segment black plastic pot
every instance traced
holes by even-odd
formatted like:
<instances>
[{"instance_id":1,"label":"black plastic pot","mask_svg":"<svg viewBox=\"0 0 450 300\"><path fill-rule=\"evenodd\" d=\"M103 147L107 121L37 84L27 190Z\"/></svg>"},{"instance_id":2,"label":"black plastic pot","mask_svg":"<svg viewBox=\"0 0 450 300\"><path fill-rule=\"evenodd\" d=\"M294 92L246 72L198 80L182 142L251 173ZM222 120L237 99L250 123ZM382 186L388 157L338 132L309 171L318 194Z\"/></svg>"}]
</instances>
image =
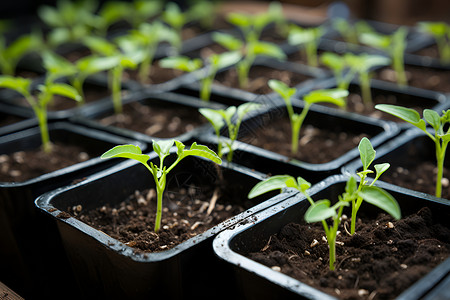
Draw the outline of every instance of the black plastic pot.
<instances>
[{"instance_id":1,"label":"black plastic pot","mask_svg":"<svg viewBox=\"0 0 450 300\"><path fill-rule=\"evenodd\" d=\"M408 168L417 166L421 162L429 162L435 166L436 160L435 143L423 132L416 128L411 128L383 145L376 149L377 154L373 164L382 163L390 163L390 168L380 179L380 181L386 180L386 177L389 176L389 182L400 186L402 183L389 174L395 171L404 169L409 170ZM347 174L355 174L362 168L360 160L355 160L342 167L342 173ZM411 179L408 183L408 186L403 186L418 191L423 192L424 184L420 184L414 181L414 171L410 170L411 175ZM449 151L447 151L446 159L444 165L445 169L450 167L450 160L447 158ZM429 172L429 176L434 178L437 175L433 172ZM448 190L448 187L443 186L443 191ZM434 190L433 193L428 193L434 195Z\"/></svg>"},{"instance_id":2,"label":"black plastic pot","mask_svg":"<svg viewBox=\"0 0 450 300\"><path fill-rule=\"evenodd\" d=\"M439 113L448 107L447 97L444 94L437 92L409 86L402 88L397 85L398 84L375 79L371 79L371 93L374 104L393 104L410 108L419 109L418 113L422 114L423 109L432 109ZM400 119L379 111L379 115L372 117L378 119L394 121L401 130L405 130L413 127L414 126ZM335 78L332 78L317 84L318 89L324 89L337 88ZM357 80L353 80L349 87L349 94L353 93L361 95L361 90ZM385 102L381 102L377 101L377 96L381 99L385 99Z\"/></svg>"},{"instance_id":3,"label":"black plastic pot","mask_svg":"<svg viewBox=\"0 0 450 300\"><path fill-rule=\"evenodd\" d=\"M274 175L274 171L269 170L264 164L260 164L258 159L254 160L248 158L247 153L255 153L271 161L277 162L278 166L290 165L289 170L300 175L305 171L321 174L322 179L329 176L340 172L340 168L360 155L357 147L325 163L311 163L298 160L275 152L250 145L250 141L259 139L254 130L262 128L270 127L271 122L276 122L287 115L286 107L282 104L273 102L269 105L263 106L260 110L252 112L242 121L238 137L239 145L237 151L236 162L247 167ZM303 128L309 125L319 129L325 129L340 133L341 132L359 134L363 133L369 136L373 146L377 147L386 141L398 134L399 130L395 123L378 120L355 114L336 110L330 108L312 105L303 124ZM303 103L297 99L293 99L294 112L299 113L303 107ZM211 128L204 134L209 136L209 141L217 141L214 130ZM320 149L311 149L306 146L303 150L300 147L299 151L320 151ZM291 132L285 132L286 140L290 140ZM228 132L226 128L221 130L222 134L226 137ZM242 158L238 157L242 154Z\"/></svg>"},{"instance_id":4,"label":"black plastic pot","mask_svg":"<svg viewBox=\"0 0 450 300\"><path fill-rule=\"evenodd\" d=\"M205 124L197 127L178 136L153 137L146 134L128 129L111 126L105 126L96 120L115 114L111 99L107 98L93 105L82 109L80 116L71 117L71 121L78 124L99 130L110 132L116 135L122 136L151 144L153 139L170 138L178 139L183 142L193 137L198 135L210 126L205 118ZM192 111L192 115L198 115L200 121L203 118L198 111L199 108L206 107L214 109L224 108L224 106L213 102L204 102L193 97L167 92L161 92L141 91L129 94L123 101L124 106L138 102L145 106L159 108L166 108L175 112L182 110Z\"/></svg>"},{"instance_id":5,"label":"black plastic pot","mask_svg":"<svg viewBox=\"0 0 450 300\"><path fill-rule=\"evenodd\" d=\"M221 294L233 294L228 285L228 273L222 269L222 264L213 254L211 246L212 239L217 233L246 219L256 212L290 196L285 194L264 202L267 198L262 197L249 202L246 195L252 187L263 178L261 174L233 164L220 166L235 203L251 208L168 250L155 253L142 253L112 238L92 227L74 218L59 218L57 214L75 205L82 205L83 210L121 202L137 190L142 190L154 186L150 172L143 166L133 161L127 161L93 176L78 184L45 194L37 199L36 205L53 219L57 223L61 237L79 285L84 297L93 298L106 298L147 299L153 297L158 297L187 299L189 297L208 297L222 288ZM166 192L171 190L171 184L185 184L194 185L200 183L211 185L217 180L216 166L212 163L196 157L187 157L168 175ZM158 158L154 153L150 153L153 160ZM168 164L171 157L167 157Z\"/></svg>"},{"instance_id":6,"label":"black plastic pot","mask_svg":"<svg viewBox=\"0 0 450 300\"><path fill-rule=\"evenodd\" d=\"M271 235L276 234L285 225L291 222L301 223L305 212L310 204L304 197L297 193L297 196L290 198L252 216L252 222L248 222L222 232L214 239L213 245L215 253L222 259L230 264L235 269L235 283L239 288L244 299L259 299L263 298L278 299L337 299L304 283L245 257L243 253L258 251L264 247ZM428 206L431 210L434 218L449 226L449 203L443 200L391 185L381 183L378 185L393 195L399 203L402 210L402 215L407 215L415 212L424 206ZM448 295L450 264L450 259L447 259L425 276L400 295L396 299L422 299L428 295L432 295L439 299L445 299L445 295ZM312 187L309 192L313 199L334 199L344 191L347 177L338 175L329 178ZM380 211L377 207L362 205L359 213L367 212L372 215Z\"/></svg>"},{"instance_id":7,"label":"black plastic pot","mask_svg":"<svg viewBox=\"0 0 450 300\"><path fill-rule=\"evenodd\" d=\"M78 180L82 180L87 176L111 166L118 162L100 160L99 156L107 150L118 144L131 143L139 145L145 149L146 145L132 140L106 133L86 128L66 122L49 122L50 137L51 141L82 146L95 158L22 182L0 182L0 212L1 216L0 239L0 258L2 269L0 280L7 284L26 298L38 295L48 298L53 298L55 291L62 291L72 288L71 274L67 260L62 250L62 246L55 226L44 217L34 205L34 200L41 194L65 185L69 185ZM1 153L5 154L37 148L41 143L39 130L38 126L30 127L26 123L21 130L0 136L0 143ZM47 282L52 282L52 289L48 289ZM70 292L77 293L76 289Z\"/></svg>"}]
</instances>

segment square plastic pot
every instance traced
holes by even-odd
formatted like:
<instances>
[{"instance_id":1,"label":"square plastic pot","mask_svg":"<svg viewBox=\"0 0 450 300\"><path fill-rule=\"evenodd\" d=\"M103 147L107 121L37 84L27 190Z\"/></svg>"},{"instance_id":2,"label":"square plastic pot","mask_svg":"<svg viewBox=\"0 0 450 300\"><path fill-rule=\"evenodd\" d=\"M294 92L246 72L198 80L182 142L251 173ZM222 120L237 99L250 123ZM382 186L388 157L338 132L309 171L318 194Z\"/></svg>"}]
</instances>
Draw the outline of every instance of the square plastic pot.
<instances>
[{"instance_id":1,"label":"square plastic pot","mask_svg":"<svg viewBox=\"0 0 450 300\"><path fill-rule=\"evenodd\" d=\"M298 193L297 196L290 198L252 216L252 221L221 232L214 240L213 245L215 253L222 259L235 268L235 282L243 299L259 299L263 298L272 299L337 299L329 295L293 278L250 259L242 254L257 251L265 246L270 236L277 233L285 225L291 222L300 223L310 203ZM449 203L437 198L425 195L391 185L381 183L377 185L388 191L399 202L403 216L413 213L424 206L428 206L432 210L433 217L448 225L448 219L450 207ZM444 299L448 293L449 286L450 259L447 259L397 297L396 299L430 299L426 297L432 295L438 299ZM347 177L339 175L328 178L310 189L310 194L313 199L334 199L344 191ZM362 205L359 213L365 212L372 214L382 211L372 206Z\"/></svg>"},{"instance_id":2,"label":"square plastic pot","mask_svg":"<svg viewBox=\"0 0 450 300\"><path fill-rule=\"evenodd\" d=\"M194 128L177 136L157 136L159 137L150 136L144 133L125 128L120 128L116 126L106 126L101 124L97 119L113 115L114 111L111 99L108 98L103 100L95 105L89 107L83 108L81 115L73 117L70 120L75 123L91 128L112 133L116 135L138 140L146 143L151 144L153 139L158 139L173 138L183 142L201 133L209 127L206 119L204 119L205 124ZM177 94L170 92L160 92L140 91L129 94L123 101L123 106L138 102L143 105L148 107L163 108L170 110L176 113L178 111L192 111L192 114L198 115L198 119L202 121L203 117L198 111L199 108L205 107L213 109L222 109L225 107L217 103L200 101L193 97Z\"/></svg>"},{"instance_id":3,"label":"square plastic pot","mask_svg":"<svg viewBox=\"0 0 450 300\"><path fill-rule=\"evenodd\" d=\"M436 166L436 155L434 142L423 132L416 128L411 128L383 145L376 149L377 153L373 164L382 163L390 163L390 169L379 179L382 181L394 170L399 170L406 169L411 175L412 179L414 171L407 168L417 166L421 162L430 162ZM342 173L347 174L355 174L363 168L360 160L355 160L342 167ZM415 182L411 179L405 187L420 192L424 192L422 184ZM448 158L449 151L446 151L446 159L444 162L444 168L450 168L450 161ZM404 184L391 176L390 183L398 185ZM428 176L432 177L436 177L435 173L430 171ZM443 193L449 189L443 185ZM434 191L428 194L435 195Z\"/></svg>"},{"instance_id":4,"label":"square plastic pot","mask_svg":"<svg viewBox=\"0 0 450 300\"><path fill-rule=\"evenodd\" d=\"M29 298L38 295L52 298L54 292L64 290L71 286L71 274L67 259L62 251L62 247L56 227L47 220L34 205L35 199L41 194L65 185L69 185L78 180L82 180L87 176L111 166L116 162L100 160L99 156L83 162L21 182L0 182L0 262L2 269L0 280L7 284L22 295ZM65 122L49 122L50 137L52 141L81 146L98 156L107 150L118 144L130 143L139 145L145 149L146 145L139 142L86 128ZM0 137L0 153L6 154L31 149L38 148L41 142L39 129L36 125L32 128L23 123L24 127L19 131L11 132ZM53 282L55 290L51 291L44 283ZM45 266L51 260L51 264Z\"/></svg>"},{"instance_id":5,"label":"square plastic pot","mask_svg":"<svg viewBox=\"0 0 450 300\"><path fill-rule=\"evenodd\" d=\"M387 100L384 103L397 105L420 110L418 112L422 115L423 109L432 109L440 113L448 107L447 97L441 93L429 90L407 86L403 88L399 87L397 84L375 79L371 79L371 93L374 104L382 104L381 102L375 101L378 96L383 97ZM405 130L413 127L414 126L398 118L394 117L388 118L390 115L380 112L380 116L372 117L395 122L401 130ZM330 78L332 79L325 80L318 84L318 88L323 89L328 89L337 88L335 78ZM354 80L350 83L348 91L351 95L353 93L361 95L361 90L358 81ZM391 99L395 99L395 102Z\"/></svg>"},{"instance_id":6,"label":"square plastic pot","mask_svg":"<svg viewBox=\"0 0 450 300\"><path fill-rule=\"evenodd\" d=\"M282 195L264 202L268 198L261 198L249 203L247 196L250 189L263 178L262 174L234 165L221 166L224 178L229 184L229 192L233 194L236 203L250 208L171 249L159 252L149 253L136 250L73 217L67 218L58 218L59 213L75 205L80 205L87 210L108 204L113 205L122 201L137 190L151 188L154 184L150 172L143 166L133 161L127 161L89 178L81 183L48 193L38 198L35 204L52 219L56 222L68 257L71 263L77 281L84 297L93 298L102 298L147 299L153 297L163 297L173 299L186 299L190 297L208 297L220 289L224 289L221 293L234 293L228 287L228 273L222 269L222 262L214 256L211 245L213 237L219 232L246 219L255 213L291 195ZM187 157L168 175L166 191L171 191L170 183L192 184L201 182L212 185L217 180L216 167L213 163L196 157ZM158 157L152 152L151 157L154 161ZM165 159L170 163L171 155Z\"/></svg>"},{"instance_id":7,"label":"square plastic pot","mask_svg":"<svg viewBox=\"0 0 450 300\"><path fill-rule=\"evenodd\" d=\"M316 173L319 177L314 177L320 180L334 174L341 173L340 168L360 155L356 147L327 162L321 163L312 163L298 160L271 150L264 149L250 144L251 140L257 140L258 136L254 130L269 127L271 123L287 116L286 107L282 104L272 102L255 111L248 114L241 124L236 148L237 153L233 161L248 168L254 169L259 172L274 174L276 170L283 173L288 172L299 177L304 171L309 174ZM303 127L310 125L319 129L325 129L340 133L365 134L369 136L373 146L377 147L399 133L399 129L395 123L371 118L316 105L312 105L304 122ZM201 137L217 144L217 138L212 127ZM293 99L294 112L299 113L303 107L303 102ZM222 138L227 138L228 128L221 129ZM312 149L308 149L306 145L298 151L317 151ZM254 154L262 158L268 165L261 163L261 158L253 159ZM286 140L290 140L291 132L286 132ZM279 166L274 169L270 168L275 165Z\"/></svg>"}]
</instances>

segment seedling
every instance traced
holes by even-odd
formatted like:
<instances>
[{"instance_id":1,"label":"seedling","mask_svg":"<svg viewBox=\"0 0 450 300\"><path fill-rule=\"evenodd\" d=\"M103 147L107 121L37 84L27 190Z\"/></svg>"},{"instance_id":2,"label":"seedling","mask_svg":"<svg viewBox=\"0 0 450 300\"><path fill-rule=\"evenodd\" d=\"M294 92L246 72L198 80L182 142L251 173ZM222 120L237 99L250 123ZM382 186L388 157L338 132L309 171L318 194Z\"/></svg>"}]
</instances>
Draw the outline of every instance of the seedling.
<instances>
[{"instance_id":1,"label":"seedling","mask_svg":"<svg viewBox=\"0 0 450 300\"><path fill-rule=\"evenodd\" d=\"M435 144L437 167L435 195L437 197L442 197L442 183L444 163L447 146L450 140L450 127L448 126L450 123L450 110L443 111L441 116L433 110L429 109L423 109L423 119L421 119L419 114L416 110L404 107L387 104L377 104L375 108L395 116L415 126L424 132ZM434 131L434 135L428 131L426 123L430 124Z\"/></svg>"},{"instance_id":2,"label":"seedling","mask_svg":"<svg viewBox=\"0 0 450 300\"><path fill-rule=\"evenodd\" d=\"M239 131L241 123L244 117L250 112L260 108L262 104L252 103L248 102L240 105L237 107L231 106L226 109L218 109L200 108L199 111L203 116L205 116L212 125L215 131L218 141L218 154L221 158L223 154L223 144L228 148L227 159L228 163L232 161L234 149L233 148L234 143L238 136ZM227 140L222 140L220 131L223 126L227 126L228 130L228 136L229 136Z\"/></svg>"},{"instance_id":3,"label":"seedling","mask_svg":"<svg viewBox=\"0 0 450 300\"><path fill-rule=\"evenodd\" d=\"M288 36L288 43L292 45L299 46L302 52L306 57L308 65L316 67L318 66L318 46L320 39L325 33L325 29L319 26L315 27L305 28L292 24Z\"/></svg>"},{"instance_id":4,"label":"seedling","mask_svg":"<svg viewBox=\"0 0 450 300\"><path fill-rule=\"evenodd\" d=\"M159 158L159 166L150 161L149 163L150 156L142 153L141 149L137 146L133 145L121 145L113 148L104 153L100 158L104 159L120 157L123 158L133 159L143 164L150 172L153 176L157 192L157 209L154 230L158 234L161 224L163 196L166 185L166 178L168 173L183 159L189 156L196 156L205 158L210 160L217 164L221 164L221 158L213 151L203 145L198 145L195 141L188 150L185 149L185 145L181 142L177 140L162 140L158 141L152 140L153 149ZM170 155L170 150L174 144L175 143L177 150L177 159L168 167L164 165L164 159Z\"/></svg>"},{"instance_id":5,"label":"seedling","mask_svg":"<svg viewBox=\"0 0 450 300\"><path fill-rule=\"evenodd\" d=\"M204 67L204 73L198 76L201 84L200 93L200 98L204 101L209 101L213 82L218 70L225 68L236 63L241 59L241 55L238 51L228 52L220 54L213 54L206 58L206 62L198 58L189 58L185 56L168 57L160 60L160 67L176 69L186 72L194 72Z\"/></svg>"},{"instance_id":6,"label":"seedling","mask_svg":"<svg viewBox=\"0 0 450 300\"><path fill-rule=\"evenodd\" d=\"M55 68L53 69L48 66L47 67L49 74L46 79L44 84L39 85L37 95L33 95L31 85L32 81L29 79L7 75L0 76L0 87L12 89L22 95L30 105L38 121L41 137L43 151L50 154L52 145L51 144L49 136L47 121L47 106L53 99L53 95L60 95L77 101L81 101L81 97L75 88L65 83L57 83L53 82L60 76L69 75L71 71ZM44 63L52 58L44 58Z\"/></svg>"},{"instance_id":7,"label":"seedling","mask_svg":"<svg viewBox=\"0 0 450 300\"><path fill-rule=\"evenodd\" d=\"M281 60L287 59L285 54L278 45L271 43L257 40L253 40L245 42L229 34L217 32L213 33L213 40L229 50L230 51L240 51L243 57L243 58L236 66L240 88L246 88L248 84L248 77L249 71L255 60L259 56L263 56L272 57Z\"/></svg>"},{"instance_id":8,"label":"seedling","mask_svg":"<svg viewBox=\"0 0 450 300\"><path fill-rule=\"evenodd\" d=\"M201 0L195 1L187 1L193 3L189 3L189 8L187 12L187 17L189 20L198 22L203 29L210 29L213 27L213 23L216 17L216 5L213 1Z\"/></svg>"},{"instance_id":9,"label":"seedling","mask_svg":"<svg viewBox=\"0 0 450 300\"><path fill-rule=\"evenodd\" d=\"M442 22L419 22L417 25L418 29L423 32L430 35L435 39L438 49L440 58L442 63L449 64L450 62L450 27L448 23Z\"/></svg>"},{"instance_id":10,"label":"seedling","mask_svg":"<svg viewBox=\"0 0 450 300\"><path fill-rule=\"evenodd\" d=\"M79 42L85 36L90 34L95 23L95 11L97 8L97 2L86 0L78 1L58 0L56 7L45 5L40 6L38 10L38 14L41 20L52 29L48 38L49 44L54 47L67 42Z\"/></svg>"},{"instance_id":11,"label":"seedling","mask_svg":"<svg viewBox=\"0 0 450 300\"><path fill-rule=\"evenodd\" d=\"M24 35L18 38L8 45L7 46L6 41L3 35L0 35L0 72L5 75L14 75L17 65L22 58L26 55L30 53L38 51L41 46L41 41L37 35L33 34L27 34L29 35Z\"/></svg>"},{"instance_id":12,"label":"seedling","mask_svg":"<svg viewBox=\"0 0 450 300\"><path fill-rule=\"evenodd\" d=\"M112 99L115 113L117 114L122 113L122 100L121 89L122 75L125 69L135 69L142 60L144 55L141 49L135 44L125 39L118 39L117 41L118 45L105 39L98 37L90 36L83 39L84 44L94 53L99 54L106 59L102 63L112 67L108 70L108 75L109 79L108 82L112 95Z\"/></svg>"},{"instance_id":13,"label":"seedling","mask_svg":"<svg viewBox=\"0 0 450 300\"><path fill-rule=\"evenodd\" d=\"M401 27L390 35L386 35L374 32L370 33L366 33L362 34L360 38L361 42L368 45L381 50L387 52L390 58L392 63L392 68L396 71L397 82L399 86L407 86L407 81L406 74L404 68L404 54L407 42L406 38L408 33L407 28L405 27Z\"/></svg>"},{"instance_id":14,"label":"seedling","mask_svg":"<svg viewBox=\"0 0 450 300\"><path fill-rule=\"evenodd\" d=\"M344 57L338 54L331 52L325 52L320 56L320 60L322 64L331 69L335 77L338 88L347 90L354 74L352 72L348 72L348 66L347 62Z\"/></svg>"},{"instance_id":15,"label":"seedling","mask_svg":"<svg viewBox=\"0 0 450 300\"><path fill-rule=\"evenodd\" d=\"M181 50L182 38L182 30L185 25L190 21L186 12L182 12L179 6L174 2L167 2L165 9L162 14L162 20L166 23L172 28L173 28L178 38L172 41L172 45L179 51Z\"/></svg>"},{"instance_id":16,"label":"seedling","mask_svg":"<svg viewBox=\"0 0 450 300\"><path fill-rule=\"evenodd\" d=\"M344 98L348 96L348 91L339 89L319 90L311 91L302 98L305 104L300 114L296 114L292 105L291 99L296 93L296 88L291 88L281 81L271 79L268 83L270 88L279 94L285 102L291 125L291 154L297 154L298 150L300 130L310 108L313 103L331 103L341 107L345 106L345 102Z\"/></svg>"},{"instance_id":17,"label":"seedling","mask_svg":"<svg viewBox=\"0 0 450 300\"><path fill-rule=\"evenodd\" d=\"M356 75L358 77L362 95L363 103L368 106L372 105L371 84L370 85L371 75L371 70L376 67L388 65L390 63L390 59L387 57L379 55L372 55L364 53L358 55L350 53L344 54L344 58L348 66L349 66L352 77Z\"/></svg>"},{"instance_id":18,"label":"seedling","mask_svg":"<svg viewBox=\"0 0 450 300\"><path fill-rule=\"evenodd\" d=\"M143 57L138 69L138 79L141 83L145 83L151 73L151 67L158 45L163 42L175 43L178 38L177 34L172 29L157 21L152 22L154 23L144 23L139 26L138 29L131 30L129 34L121 38L127 39L131 42L136 44L140 48L142 49Z\"/></svg>"},{"instance_id":19,"label":"seedling","mask_svg":"<svg viewBox=\"0 0 450 300\"><path fill-rule=\"evenodd\" d=\"M352 226L356 219L356 214L362 202L365 201L384 210L397 220L401 218L401 213L400 208L396 200L386 191L379 187L372 185L376 180L389 166L389 164L375 165L376 173L376 177L369 186L365 178L367 174L373 172L367 169L375 156L375 152L367 138L363 138L360 143L359 149L365 170L357 174L362 178L358 184L354 177L350 176L346 183L345 192L338 196L338 200L332 207L330 200L326 199L318 200L316 203L309 194L307 190L311 187L311 183L300 177L295 178L289 175L278 175L270 177L256 184L248 194L248 198L251 199L267 192L277 190L281 190L287 188L293 188L302 193L310 204L304 216L305 221L309 223L317 222L321 222L324 229L329 247L329 269L334 271L336 258L336 240L340 223L342 219L344 207L352 205ZM326 220L332 218L332 222L330 225Z\"/></svg>"},{"instance_id":20,"label":"seedling","mask_svg":"<svg viewBox=\"0 0 450 300\"><path fill-rule=\"evenodd\" d=\"M355 44L359 44L359 36L364 33L374 32L373 28L366 22L362 20L357 21L353 23L345 18L335 18L333 21L333 26L339 33L347 43Z\"/></svg>"}]
</instances>

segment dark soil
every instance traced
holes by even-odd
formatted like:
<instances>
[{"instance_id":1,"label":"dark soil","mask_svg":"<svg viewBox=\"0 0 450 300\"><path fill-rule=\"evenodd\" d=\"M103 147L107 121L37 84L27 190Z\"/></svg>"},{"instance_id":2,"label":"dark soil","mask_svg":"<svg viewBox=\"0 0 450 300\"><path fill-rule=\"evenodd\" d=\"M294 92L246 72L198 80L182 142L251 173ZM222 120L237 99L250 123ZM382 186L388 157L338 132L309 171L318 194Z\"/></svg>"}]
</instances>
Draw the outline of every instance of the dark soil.
<instances>
[{"instance_id":1,"label":"dark soil","mask_svg":"<svg viewBox=\"0 0 450 300\"><path fill-rule=\"evenodd\" d=\"M248 86L243 88L239 87L238 77L235 68L232 68L216 75L216 83L230 87L242 89L257 94L268 94L274 92L267 84L268 80L275 79L282 81L289 86L295 86L307 80L314 79L311 77L303 74L290 72L290 71L275 69L263 66L251 66L248 77L249 81Z\"/></svg>"},{"instance_id":2,"label":"dark soil","mask_svg":"<svg viewBox=\"0 0 450 300\"><path fill-rule=\"evenodd\" d=\"M182 107L175 108L164 105L145 105L138 102L133 102L123 106L123 114L111 115L98 120L103 125L124 128L156 137L165 138L175 137L190 131L199 126L204 124L208 121L200 114L196 108Z\"/></svg>"},{"instance_id":3,"label":"dark soil","mask_svg":"<svg viewBox=\"0 0 450 300\"><path fill-rule=\"evenodd\" d=\"M435 69L428 67L420 67L408 65L405 65L405 70L408 81L408 85L419 88L441 92L447 93L450 92L450 86L447 84L450 80L450 72L447 70ZM383 68L375 73L375 78L392 82L396 83L396 75L394 71L390 68Z\"/></svg>"},{"instance_id":4,"label":"dark soil","mask_svg":"<svg viewBox=\"0 0 450 300\"><path fill-rule=\"evenodd\" d=\"M301 128L299 143L299 151L294 157L291 152L291 126L288 118L284 117L276 120L271 120L266 126L250 131L251 132L240 140L268 150L302 161L316 164L329 162L341 156L347 152L357 147L362 137L370 137L364 133L357 135L346 132L337 132L326 129L319 128L306 124Z\"/></svg>"},{"instance_id":5,"label":"dark soil","mask_svg":"<svg viewBox=\"0 0 450 300\"><path fill-rule=\"evenodd\" d=\"M40 148L31 150L15 152L11 154L0 154L0 182L21 182L70 166L90 159L90 155L82 148L77 146L62 144L57 142L53 144L52 153L45 153Z\"/></svg>"},{"instance_id":6,"label":"dark soil","mask_svg":"<svg viewBox=\"0 0 450 300\"><path fill-rule=\"evenodd\" d=\"M148 78L145 82L140 82L143 84L160 84L174 79L184 74L182 71L168 68L163 68L159 66L159 61L154 61L152 64L150 74ZM126 69L123 74L123 80L131 79L135 81L139 81L138 78L138 69L130 70L132 69Z\"/></svg>"},{"instance_id":7,"label":"dark soil","mask_svg":"<svg viewBox=\"0 0 450 300\"><path fill-rule=\"evenodd\" d=\"M450 252L450 230L448 225L434 223L430 208L424 207L414 214L395 222L389 215L382 214L375 220L363 218L357 221L356 235L350 236L342 225L337 239L335 272L328 269L328 244L323 239L324 233L320 223L306 224L291 223L282 228L278 234L271 236L266 246L259 252L243 254L254 260L288 275L340 299L393 299L449 256ZM319 241L314 247L313 240Z\"/></svg>"},{"instance_id":8,"label":"dark soil","mask_svg":"<svg viewBox=\"0 0 450 300\"><path fill-rule=\"evenodd\" d=\"M163 211L160 231L155 234L154 229L156 210L156 189L137 191L122 202L115 206L106 205L95 210L85 211L79 206L69 209L69 212L77 218L129 246L145 252L155 252L168 250L183 242L236 215L245 210L241 206L234 204L233 198L227 194L226 189L217 187L218 197L215 205L211 205L215 192L215 187L211 185L199 186L193 185L167 188L163 202Z\"/></svg>"},{"instance_id":9,"label":"dark soil","mask_svg":"<svg viewBox=\"0 0 450 300\"><path fill-rule=\"evenodd\" d=\"M435 195L436 178L437 170L436 164L434 162L426 161L419 161L415 160L410 162L410 164L394 169L390 169L382 175L381 180L413 190ZM444 167L444 171L442 183L442 198L450 199L450 186L449 182L450 174L450 170Z\"/></svg>"},{"instance_id":10,"label":"dark soil","mask_svg":"<svg viewBox=\"0 0 450 300\"><path fill-rule=\"evenodd\" d=\"M10 115L2 115L0 112L0 127L16 123L21 121L25 119L23 118L18 116Z\"/></svg>"}]
</instances>

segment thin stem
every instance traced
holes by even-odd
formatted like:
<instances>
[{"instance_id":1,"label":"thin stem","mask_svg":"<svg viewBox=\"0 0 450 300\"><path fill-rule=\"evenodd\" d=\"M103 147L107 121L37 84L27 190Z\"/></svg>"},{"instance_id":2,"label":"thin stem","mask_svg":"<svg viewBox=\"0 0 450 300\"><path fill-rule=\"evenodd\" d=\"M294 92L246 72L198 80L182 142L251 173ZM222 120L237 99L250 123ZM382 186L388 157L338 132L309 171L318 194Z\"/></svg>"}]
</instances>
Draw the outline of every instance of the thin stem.
<instances>
[{"instance_id":1,"label":"thin stem","mask_svg":"<svg viewBox=\"0 0 450 300\"><path fill-rule=\"evenodd\" d=\"M165 184L161 184L162 180L163 180L162 177L161 177L159 181L156 182L157 192L157 209L156 214L154 231L157 233L159 230L161 225L162 213L162 206L163 196L165 188ZM165 177L165 174L161 175ZM165 182L165 178L164 178L164 182Z\"/></svg>"},{"instance_id":2,"label":"thin stem","mask_svg":"<svg viewBox=\"0 0 450 300\"><path fill-rule=\"evenodd\" d=\"M407 85L407 81L405 72L404 68L404 64L403 51L401 51L396 54L393 59L393 66L397 76L397 82L399 86L403 87Z\"/></svg>"},{"instance_id":3,"label":"thin stem","mask_svg":"<svg viewBox=\"0 0 450 300\"><path fill-rule=\"evenodd\" d=\"M311 105L311 104L307 102L304 107L300 115L293 114L291 118L292 135L291 138L291 153L295 155L298 151L298 144L299 140L300 130L308 112Z\"/></svg>"},{"instance_id":4,"label":"thin stem","mask_svg":"<svg viewBox=\"0 0 450 300\"><path fill-rule=\"evenodd\" d=\"M123 66L117 66L112 69L112 76L111 80L112 88L111 86L112 93L112 97L114 108L115 113L118 114L122 113L122 109L121 88L121 78L123 70Z\"/></svg>"},{"instance_id":5,"label":"thin stem","mask_svg":"<svg viewBox=\"0 0 450 300\"><path fill-rule=\"evenodd\" d=\"M149 77L151 73L151 63L152 63L155 51L155 46L152 45L152 47L148 47L147 50L147 54L143 59L139 68L138 76L139 80L139 82L144 83L146 82Z\"/></svg>"},{"instance_id":6,"label":"thin stem","mask_svg":"<svg viewBox=\"0 0 450 300\"><path fill-rule=\"evenodd\" d=\"M363 102L364 104L369 106L372 105L372 98L370 84L370 77L368 72L361 72L359 77L361 90Z\"/></svg>"},{"instance_id":7,"label":"thin stem","mask_svg":"<svg viewBox=\"0 0 450 300\"><path fill-rule=\"evenodd\" d=\"M39 108L39 109L35 111L36 115L37 116L40 130L42 144L43 150L44 152L49 153L51 152L51 145L49 135L47 120L47 112L45 108Z\"/></svg>"},{"instance_id":8,"label":"thin stem","mask_svg":"<svg viewBox=\"0 0 450 300\"><path fill-rule=\"evenodd\" d=\"M315 67L317 67L318 66L317 49L315 41L314 42L310 42L305 45L306 54L307 58L308 65Z\"/></svg>"},{"instance_id":9,"label":"thin stem","mask_svg":"<svg viewBox=\"0 0 450 300\"><path fill-rule=\"evenodd\" d=\"M440 139L436 139L435 141L436 145L436 150L437 166L438 170L436 180L436 189L435 193L436 197L441 197L442 195L442 184L443 172L445 157L446 150L448 143L443 143L441 147L440 143Z\"/></svg>"}]
</instances>

